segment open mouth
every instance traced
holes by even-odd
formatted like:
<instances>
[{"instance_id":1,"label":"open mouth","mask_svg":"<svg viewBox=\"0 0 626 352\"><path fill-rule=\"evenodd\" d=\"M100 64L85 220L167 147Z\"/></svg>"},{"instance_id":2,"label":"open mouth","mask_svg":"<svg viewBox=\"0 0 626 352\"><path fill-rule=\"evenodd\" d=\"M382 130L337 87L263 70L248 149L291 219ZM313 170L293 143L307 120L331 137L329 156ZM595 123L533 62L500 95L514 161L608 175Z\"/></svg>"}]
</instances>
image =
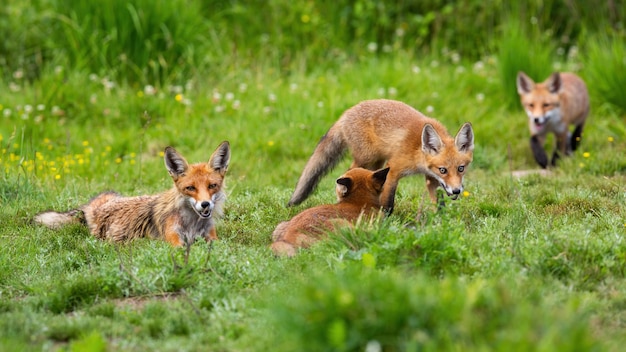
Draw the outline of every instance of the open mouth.
<instances>
[{"instance_id":1,"label":"open mouth","mask_svg":"<svg viewBox=\"0 0 626 352\"><path fill-rule=\"evenodd\" d=\"M197 213L200 218L209 218L212 214L212 210L208 207L204 209L200 210L198 210L194 207L192 207L196 213Z\"/></svg>"},{"instance_id":2,"label":"open mouth","mask_svg":"<svg viewBox=\"0 0 626 352\"><path fill-rule=\"evenodd\" d=\"M444 184L440 183L441 188L442 188L447 195L449 197L453 200L457 200L461 192L458 193L448 192L447 189Z\"/></svg>"},{"instance_id":3,"label":"open mouth","mask_svg":"<svg viewBox=\"0 0 626 352\"><path fill-rule=\"evenodd\" d=\"M535 126L539 128L544 126L548 121L549 119L546 117L542 117L544 118L534 118L533 121Z\"/></svg>"}]
</instances>

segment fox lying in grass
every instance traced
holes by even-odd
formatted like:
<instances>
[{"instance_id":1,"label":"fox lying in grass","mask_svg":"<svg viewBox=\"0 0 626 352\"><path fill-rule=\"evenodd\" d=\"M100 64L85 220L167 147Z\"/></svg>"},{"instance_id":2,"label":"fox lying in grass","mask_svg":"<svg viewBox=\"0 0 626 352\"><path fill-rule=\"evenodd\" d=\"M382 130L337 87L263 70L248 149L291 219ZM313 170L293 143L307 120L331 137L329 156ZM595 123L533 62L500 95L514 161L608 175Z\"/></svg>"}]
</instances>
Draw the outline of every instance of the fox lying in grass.
<instances>
[{"instance_id":1,"label":"fox lying in grass","mask_svg":"<svg viewBox=\"0 0 626 352\"><path fill-rule=\"evenodd\" d=\"M517 89L523 106L529 119L529 127L531 135L530 144L535 159L542 168L548 167L548 157L544 149L546 137L549 133L554 133L556 137L556 147L552 155L551 165L555 166L559 157L569 155L576 150L580 142L585 122L590 110L589 97L585 83L577 76L571 73L563 73L555 72L545 81L541 83L536 83L523 72L519 72L517 78ZM576 126L572 134L569 129L571 124Z\"/></svg>"},{"instance_id":2,"label":"fox lying in grass","mask_svg":"<svg viewBox=\"0 0 626 352\"><path fill-rule=\"evenodd\" d=\"M222 215L225 198L224 181L230 158L230 144L225 141L220 144L207 163L199 163L191 165L172 147L166 147L164 155L165 165L174 182L174 187L160 194L131 197L124 197L114 192L105 192L98 195L88 203L76 209L65 212L46 211L35 216L34 221L52 228L58 228L64 225L74 223L84 223L95 237L118 242L143 237L150 237L165 240L174 246L191 245L196 239L201 237L208 241L217 239L214 220Z\"/></svg>"},{"instance_id":3,"label":"fox lying in grass","mask_svg":"<svg viewBox=\"0 0 626 352\"><path fill-rule=\"evenodd\" d=\"M291 256L295 255L298 248L306 248L319 239L325 231L331 231L339 227L354 224L358 219L372 217L377 215L381 208L380 195L390 169L386 168L375 172L360 168L354 168L347 171L344 175L337 179L336 192L339 203L331 205L321 205L306 210L295 216L291 220L282 222L277 226L272 235L273 243L270 247L276 255L282 255Z\"/></svg>"},{"instance_id":4,"label":"fox lying in grass","mask_svg":"<svg viewBox=\"0 0 626 352\"><path fill-rule=\"evenodd\" d=\"M397 185L401 178L414 174L424 174L430 197L433 202L437 202L436 189L440 186L455 200L463 190L463 177L468 166L473 161L474 136L471 124L465 122L454 139L449 135L445 127L436 120L425 116L408 105L398 101L380 99L364 101L346 111L321 139L302 172L288 206L300 204L310 195L323 176L340 161L346 150L350 151L353 157L351 168L360 167L372 170L380 169L386 164L390 169L381 198L382 205L388 213L392 213Z\"/></svg>"}]
</instances>

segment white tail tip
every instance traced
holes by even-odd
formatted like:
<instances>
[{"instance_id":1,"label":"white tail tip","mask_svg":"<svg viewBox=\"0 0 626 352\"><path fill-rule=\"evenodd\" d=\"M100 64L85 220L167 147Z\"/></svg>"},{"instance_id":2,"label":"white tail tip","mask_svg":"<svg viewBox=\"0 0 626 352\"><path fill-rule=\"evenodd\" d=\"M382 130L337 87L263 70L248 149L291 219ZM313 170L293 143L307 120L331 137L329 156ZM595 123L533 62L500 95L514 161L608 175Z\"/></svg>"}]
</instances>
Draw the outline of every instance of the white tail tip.
<instances>
[{"instance_id":1,"label":"white tail tip","mask_svg":"<svg viewBox=\"0 0 626 352\"><path fill-rule=\"evenodd\" d=\"M65 225L73 223L78 220L72 215L67 213L61 213L50 211L48 212L44 212L39 214L35 216L33 220L38 223L53 229L57 229L62 227Z\"/></svg>"}]
</instances>

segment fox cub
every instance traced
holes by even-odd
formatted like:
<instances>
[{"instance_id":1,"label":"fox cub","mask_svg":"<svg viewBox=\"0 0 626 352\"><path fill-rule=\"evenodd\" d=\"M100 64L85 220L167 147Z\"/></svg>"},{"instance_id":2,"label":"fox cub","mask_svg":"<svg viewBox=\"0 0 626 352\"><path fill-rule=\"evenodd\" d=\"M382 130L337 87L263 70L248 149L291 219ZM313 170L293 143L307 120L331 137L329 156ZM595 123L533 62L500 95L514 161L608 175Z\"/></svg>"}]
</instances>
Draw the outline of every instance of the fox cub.
<instances>
[{"instance_id":1,"label":"fox cub","mask_svg":"<svg viewBox=\"0 0 626 352\"><path fill-rule=\"evenodd\" d=\"M298 248L306 248L319 239L325 231L332 231L338 227L349 226L362 217L368 218L378 215L381 208L380 195L390 169L386 168L378 171L372 171L360 168L354 168L349 170L336 181L336 192L339 203L331 205L321 205L305 210L288 221L282 222L277 226L272 235L273 243L270 247L276 255L282 255L291 256L295 255Z\"/></svg>"},{"instance_id":2,"label":"fox cub","mask_svg":"<svg viewBox=\"0 0 626 352\"><path fill-rule=\"evenodd\" d=\"M536 162L543 168L548 167L548 157L544 149L546 137L550 132L556 136L556 145L550 165L555 166L559 157L569 155L577 149L581 139L584 125L590 109L589 97L585 83L576 74L555 72L542 83L536 83L523 72L519 72L517 78L517 90L524 108L529 119L529 127L531 135L530 144ZM570 124L575 126L572 134L569 128Z\"/></svg>"},{"instance_id":3,"label":"fox cub","mask_svg":"<svg viewBox=\"0 0 626 352\"><path fill-rule=\"evenodd\" d=\"M296 205L304 201L312 192L323 176L340 161L346 150L351 152L353 159L351 168L360 167L372 170L380 169L386 164L390 169L381 197L382 205L388 213L392 213L396 190L400 178L414 174L424 174L431 201L437 202L436 190L440 185L451 198L456 199L463 190L463 178L467 168L473 159L474 136L471 124L466 122L460 129L455 138L451 137L444 126L436 120L425 116L410 106L398 101L381 99L364 101L346 111L321 139L301 174L288 205Z\"/></svg>"},{"instance_id":4,"label":"fox cub","mask_svg":"<svg viewBox=\"0 0 626 352\"><path fill-rule=\"evenodd\" d=\"M173 147L166 147L164 155L165 165L174 182L174 187L160 194L131 197L124 197L114 192L105 192L98 195L89 202L79 208L65 212L46 211L35 216L34 221L52 228L58 228L64 225L79 222L85 224L93 235L99 238L118 242L143 237L150 237L165 240L174 246L189 245L201 237L208 241L216 239L215 219L222 215L226 195L224 191L224 180L230 160L230 144L225 141L215 150L207 163L189 164Z\"/></svg>"}]
</instances>

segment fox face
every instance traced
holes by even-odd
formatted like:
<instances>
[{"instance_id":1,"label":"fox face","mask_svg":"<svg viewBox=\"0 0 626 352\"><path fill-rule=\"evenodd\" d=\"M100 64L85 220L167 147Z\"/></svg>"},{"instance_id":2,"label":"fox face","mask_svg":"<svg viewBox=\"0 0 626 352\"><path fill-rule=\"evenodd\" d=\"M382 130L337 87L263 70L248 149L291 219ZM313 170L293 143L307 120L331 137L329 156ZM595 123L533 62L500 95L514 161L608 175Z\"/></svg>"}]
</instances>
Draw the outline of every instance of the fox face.
<instances>
[{"instance_id":1,"label":"fox face","mask_svg":"<svg viewBox=\"0 0 626 352\"><path fill-rule=\"evenodd\" d=\"M532 79L522 72L517 75L517 89L522 104L529 119L529 127L532 135L540 134L544 134L549 130L560 132L559 129L562 126L561 121L560 93L562 85L559 73L553 73L544 83L535 83Z\"/></svg>"},{"instance_id":2,"label":"fox face","mask_svg":"<svg viewBox=\"0 0 626 352\"><path fill-rule=\"evenodd\" d=\"M471 124L466 123L460 129L455 138L453 145L446 145L431 124L425 124L422 135L422 149L425 155L426 163L427 167L426 174L428 182L436 181L454 201L463 192L463 178L467 168L473 159L474 137Z\"/></svg>"},{"instance_id":3,"label":"fox face","mask_svg":"<svg viewBox=\"0 0 626 352\"><path fill-rule=\"evenodd\" d=\"M225 174L227 170L230 158L230 150L228 142L223 142L216 150L211 157L208 163L202 163L189 165L183 157L171 147L165 148L165 163L178 191L193 210L200 218L210 218L217 202L224 196L222 190Z\"/></svg>"}]
</instances>

